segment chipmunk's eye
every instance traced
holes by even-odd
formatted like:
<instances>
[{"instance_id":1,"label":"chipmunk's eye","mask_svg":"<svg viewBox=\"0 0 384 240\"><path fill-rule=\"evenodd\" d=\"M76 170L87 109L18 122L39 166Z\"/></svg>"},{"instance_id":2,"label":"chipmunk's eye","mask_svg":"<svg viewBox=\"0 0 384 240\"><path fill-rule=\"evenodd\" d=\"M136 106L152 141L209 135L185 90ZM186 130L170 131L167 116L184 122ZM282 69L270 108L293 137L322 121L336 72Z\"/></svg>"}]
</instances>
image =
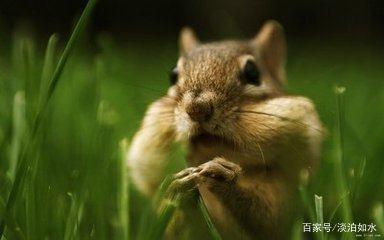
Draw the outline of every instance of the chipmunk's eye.
<instances>
[{"instance_id":1,"label":"chipmunk's eye","mask_svg":"<svg viewBox=\"0 0 384 240\"><path fill-rule=\"evenodd\" d=\"M175 68L171 71L170 76L170 83L171 85L175 85L177 83L178 79L178 72L177 68Z\"/></svg>"},{"instance_id":2,"label":"chipmunk's eye","mask_svg":"<svg viewBox=\"0 0 384 240\"><path fill-rule=\"evenodd\" d=\"M243 81L248 84L250 84L258 86L261 84L260 81L260 75L256 65L254 61L248 60L245 65L243 70L242 77Z\"/></svg>"}]
</instances>

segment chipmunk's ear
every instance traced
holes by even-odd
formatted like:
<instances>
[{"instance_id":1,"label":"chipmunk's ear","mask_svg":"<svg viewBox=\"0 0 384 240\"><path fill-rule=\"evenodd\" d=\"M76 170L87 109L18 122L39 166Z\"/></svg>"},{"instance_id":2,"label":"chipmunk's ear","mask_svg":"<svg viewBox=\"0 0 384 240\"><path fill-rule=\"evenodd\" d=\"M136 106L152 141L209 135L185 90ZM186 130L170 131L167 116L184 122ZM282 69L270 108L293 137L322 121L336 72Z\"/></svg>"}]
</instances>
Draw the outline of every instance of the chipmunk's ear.
<instances>
[{"instance_id":1,"label":"chipmunk's ear","mask_svg":"<svg viewBox=\"0 0 384 240\"><path fill-rule=\"evenodd\" d=\"M183 55L189 52L199 44L199 41L196 36L194 32L191 28L187 27L183 27L180 33L179 38L179 51L180 55Z\"/></svg>"},{"instance_id":2,"label":"chipmunk's ear","mask_svg":"<svg viewBox=\"0 0 384 240\"><path fill-rule=\"evenodd\" d=\"M273 20L268 20L263 26L259 32L252 41L252 45L255 46L256 51L263 60L266 65L272 76L282 84L285 80L286 76L285 75L286 46L284 31L282 26L278 22Z\"/></svg>"}]
</instances>

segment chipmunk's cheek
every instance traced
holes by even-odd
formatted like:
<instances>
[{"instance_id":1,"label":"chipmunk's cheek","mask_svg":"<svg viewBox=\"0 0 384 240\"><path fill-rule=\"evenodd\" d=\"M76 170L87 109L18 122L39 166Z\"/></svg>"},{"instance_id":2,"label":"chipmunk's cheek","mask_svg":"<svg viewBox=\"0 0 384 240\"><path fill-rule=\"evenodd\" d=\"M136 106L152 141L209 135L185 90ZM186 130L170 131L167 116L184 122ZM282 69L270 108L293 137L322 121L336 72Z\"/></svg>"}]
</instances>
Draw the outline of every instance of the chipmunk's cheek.
<instances>
[{"instance_id":1,"label":"chipmunk's cheek","mask_svg":"<svg viewBox=\"0 0 384 240\"><path fill-rule=\"evenodd\" d=\"M172 98L177 98L178 92L178 91L176 86L172 86L168 89L167 94L168 96Z\"/></svg>"},{"instance_id":2,"label":"chipmunk's cheek","mask_svg":"<svg viewBox=\"0 0 384 240\"><path fill-rule=\"evenodd\" d=\"M182 141L194 136L197 131L198 125L197 127L196 123L191 120L189 116L186 112L181 110L177 107L175 110L175 117L176 135L177 139Z\"/></svg>"}]
</instances>

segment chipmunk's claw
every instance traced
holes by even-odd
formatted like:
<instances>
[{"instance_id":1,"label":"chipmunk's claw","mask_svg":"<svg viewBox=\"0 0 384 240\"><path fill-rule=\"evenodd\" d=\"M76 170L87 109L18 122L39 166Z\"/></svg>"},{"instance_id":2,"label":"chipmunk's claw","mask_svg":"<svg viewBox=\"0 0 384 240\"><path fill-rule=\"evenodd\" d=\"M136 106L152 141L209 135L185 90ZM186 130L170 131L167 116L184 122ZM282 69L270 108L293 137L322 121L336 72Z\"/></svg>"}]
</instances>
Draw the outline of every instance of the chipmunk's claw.
<instances>
[{"instance_id":1,"label":"chipmunk's claw","mask_svg":"<svg viewBox=\"0 0 384 240\"><path fill-rule=\"evenodd\" d=\"M215 181L219 181L225 183L234 182L241 171L241 167L234 163L228 161L222 158L217 157L212 160L205 163L197 167L193 167L187 168L177 173L173 177L174 179L169 188L171 192L185 193L195 191L199 185L208 182L206 181L212 182L211 180Z\"/></svg>"},{"instance_id":2,"label":"chipmunk's claw","mask_svg":"<svg viewBox=\"0 0 384 240\"><path fill-rule=\"evenodd\" d=\"M212 160L201 165L199 166L203 169L198 173L202 176L207 178L211 178L221 180L221 179L225 181L226 182L231 182L235 180L240 173L241 171L241 167L235 163L231 162L219 157L217 157Z\"/></svg>"},{"instance_id":3,"label":"chipmunk's claw","mask_svg":"<svg viewBox=\"0 0 384 240\"><path fill-rule=\"evenodd\" d=\"M197 185L197 180L199 177L200 168L192 167L185 169L174 175L173 178L174 179L169 188L173 191L180 192L184 192L195 189Z\"/></svg>"}]
</instances>

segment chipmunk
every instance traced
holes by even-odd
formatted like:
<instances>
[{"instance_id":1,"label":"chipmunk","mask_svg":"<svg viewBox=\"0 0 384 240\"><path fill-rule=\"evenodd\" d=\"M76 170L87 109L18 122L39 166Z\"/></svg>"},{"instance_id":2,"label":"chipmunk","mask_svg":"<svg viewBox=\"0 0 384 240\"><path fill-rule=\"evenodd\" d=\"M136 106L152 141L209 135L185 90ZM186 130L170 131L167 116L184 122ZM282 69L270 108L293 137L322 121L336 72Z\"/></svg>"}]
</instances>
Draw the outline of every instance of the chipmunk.
<instances>
[{"instance_id":1,"label":"chipmunk","mask_svg":"<svg viewBox=\"0 0 384 240\"><path fill-rule=\"evenodd\" d=\"M286 80L285 71L286 45L283 29L277 21L271 20L265 23L253 39L245 41L224 41L201 44L190 27L182 29L179 39L180 57L171 76L171 85L166 95L150 105L143 120L141 127L134 137L127 158L133 181L139 190L148 196L152 196L164 176L164 170L173 141L187 142L189 151L186 159L189 167L174 175L173 185L179 190L187 192L195 189L200 193L214 224L223 239L286 239L289 234L289 227L296 200L296 191L299 181L299 173L303 168L313 173L319 161L323 136L323 128L313 103L308 98L288 95L282 90ZM174 222L167 231L168 236L180 237L180 226L197 226L203 228L191 233L194 240L209 236L197 233L204 231L204 226L191 219L197 215L190 208L188 214Z\"/></svg>"}]
</instances>

